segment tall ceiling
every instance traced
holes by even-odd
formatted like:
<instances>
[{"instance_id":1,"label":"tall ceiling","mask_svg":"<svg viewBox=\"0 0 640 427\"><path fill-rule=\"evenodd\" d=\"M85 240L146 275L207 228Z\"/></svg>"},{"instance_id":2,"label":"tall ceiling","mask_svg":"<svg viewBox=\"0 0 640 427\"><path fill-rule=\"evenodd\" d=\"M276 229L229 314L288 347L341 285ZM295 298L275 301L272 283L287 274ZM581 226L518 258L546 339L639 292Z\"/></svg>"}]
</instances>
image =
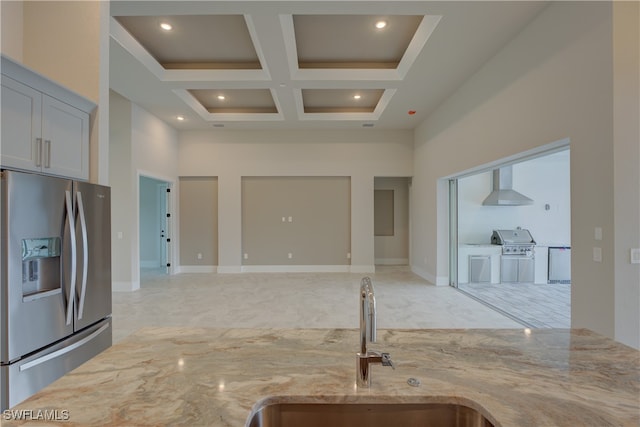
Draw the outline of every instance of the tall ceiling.
<instances>
[{"instance_id":1,"label":"tall ceiling","mask_svg":"<svg viewBox=\"0 0 640 427\"><path fill-rule=\"evenodd\" d=\"M284 1L116 1L111 3L110 87L114 90L178 129L358 129L363 127L381 129L413 129L514 37L546 6L546 2L462 1L320 1L316 0ZM170 24L171 30L161 28L161 24ZM376 28L383 21L385 28Z\"/></svg>"}]
</instances>

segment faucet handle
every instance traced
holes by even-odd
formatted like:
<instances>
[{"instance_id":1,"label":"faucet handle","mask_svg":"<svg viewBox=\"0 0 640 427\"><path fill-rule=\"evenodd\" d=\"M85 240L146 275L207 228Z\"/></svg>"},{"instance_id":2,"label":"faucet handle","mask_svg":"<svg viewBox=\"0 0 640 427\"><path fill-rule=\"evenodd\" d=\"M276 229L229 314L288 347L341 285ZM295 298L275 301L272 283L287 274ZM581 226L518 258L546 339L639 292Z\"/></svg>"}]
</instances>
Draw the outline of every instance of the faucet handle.
<instances>
[{"instance_id":1,"label":"faucet handle","mask_svg":"<svg viewBox=\"0 0 640 427\"><path fill-rule=\"evenodd\" d=\"M388 353L381 353L381 362L383 366L389 366L393 368L395 371L395 365L391 358L390 354Z\"/></svg>"}]
</instances>

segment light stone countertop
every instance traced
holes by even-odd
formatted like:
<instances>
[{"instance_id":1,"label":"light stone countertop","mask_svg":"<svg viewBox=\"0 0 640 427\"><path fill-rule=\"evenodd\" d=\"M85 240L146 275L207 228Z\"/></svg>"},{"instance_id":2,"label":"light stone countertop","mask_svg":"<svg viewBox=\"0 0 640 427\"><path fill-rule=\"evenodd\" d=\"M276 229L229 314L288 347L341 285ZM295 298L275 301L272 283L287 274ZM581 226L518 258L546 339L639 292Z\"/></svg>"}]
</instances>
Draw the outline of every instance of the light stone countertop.
<instances>
[{"instance_id":1,"label":"light stone countertop","mask_svg":"<svg viewBox=\"0 0 640 427\"><path fill-rule=\"evenodd\" d=\"M585 330L378 330L378 342L370 346L371 350L390 352L397 370L377 365L372 366L372 388L355 389L355 354L358 349L358 331L354 329L232 329L146 328L135 333L44 389L12 410L29 410L35 417L40 410L57 411L60 419L67 413L68 421L11 421L3 414L2 425L92 426L243 426L259 401L282 402L300 400L315 402L461 402L480 410L497 426L640 426L640 352ZM418 378L422 384L416 388L406 384L409 377Z\"/></svg>"}]
</instances>

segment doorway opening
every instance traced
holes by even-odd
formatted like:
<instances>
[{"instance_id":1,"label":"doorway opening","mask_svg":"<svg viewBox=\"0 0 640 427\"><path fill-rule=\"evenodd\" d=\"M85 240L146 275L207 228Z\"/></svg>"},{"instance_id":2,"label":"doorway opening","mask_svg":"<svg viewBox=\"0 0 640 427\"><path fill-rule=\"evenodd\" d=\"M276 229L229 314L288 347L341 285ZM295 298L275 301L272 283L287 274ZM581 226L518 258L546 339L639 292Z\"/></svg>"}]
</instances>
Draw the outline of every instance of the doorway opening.
<instances>
[{"instance_id":1,"label":"doorway opening","mask_svg":"<svg viewBox=\"0 0 640 427\"><path fill-rule=\"evenodd\" d=\"M391 269L395 267L381 267L384 266L409 266L410 230L409 214L410 206L410 177L374 177L374 253L376 270L382 268Z\"/></svg>"},{"instance_id":2,"label":"doorway opening","mask_svg":"<svg viewBox=\"0 0 640 427\"><path fill-rule=\"evenodd\" d=\"M570 256L571 252L570 175L570 150L566 146L562 150L523 159L449 179L450 235L450 285L529 328L569 328L571 324L570 304L571 294ZM509 187L532 201L510 200L497 202L495 193L506 182ZM500 173L503 169L511 175L508 180L501 179Z\"/></svg>"},{"instance_id":3,"label":"doorway opening","mask_svg":"<svg viewBox=\"0 0 640 427\"><path fill-rule=\"evenodd\" d=\"M139 255L141 275L171 274L172 263L171 238L172 231L171 210L171 183L160 179L139 175Z\"/></svg>"}]
</instances>

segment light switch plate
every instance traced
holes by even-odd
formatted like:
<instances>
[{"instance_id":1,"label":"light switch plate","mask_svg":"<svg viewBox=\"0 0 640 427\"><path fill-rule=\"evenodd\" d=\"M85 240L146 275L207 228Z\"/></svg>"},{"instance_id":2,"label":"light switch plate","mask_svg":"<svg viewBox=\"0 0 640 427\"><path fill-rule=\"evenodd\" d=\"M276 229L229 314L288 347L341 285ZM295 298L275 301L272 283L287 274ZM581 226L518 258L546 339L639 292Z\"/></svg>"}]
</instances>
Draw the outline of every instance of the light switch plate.
<instances>
[{"instance_id":1,"label":"light switch plate","mask_svg":"<svg viewBox=\"0 0 640 427\"><path fill-rule=\"evenodd\" d=\"M633 264L640 264L640 248L631 248L630 251L630 263Z\"/></svg>"},{"instance_id":2,"label":"light switch plate","mask_svg":"<svg viewBox=\"0 0 640 427\"><path fill-rule=\"evenodd\" d=\"M593 247L593 261L598 262L602 262L602 249L599 247Z\"/></svg>"},{"instance_id":3,"label":"light switch plate","mask_svg":"<svg viewBox=\"0 0 640 427\"><path fill-rule=\"evenodd\" d=\"M602 228L600 227L595 227L594 230L594 239L598 241L602 240Z\"/></svg>"}]
</instances>

